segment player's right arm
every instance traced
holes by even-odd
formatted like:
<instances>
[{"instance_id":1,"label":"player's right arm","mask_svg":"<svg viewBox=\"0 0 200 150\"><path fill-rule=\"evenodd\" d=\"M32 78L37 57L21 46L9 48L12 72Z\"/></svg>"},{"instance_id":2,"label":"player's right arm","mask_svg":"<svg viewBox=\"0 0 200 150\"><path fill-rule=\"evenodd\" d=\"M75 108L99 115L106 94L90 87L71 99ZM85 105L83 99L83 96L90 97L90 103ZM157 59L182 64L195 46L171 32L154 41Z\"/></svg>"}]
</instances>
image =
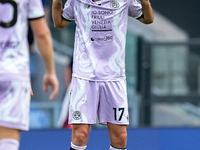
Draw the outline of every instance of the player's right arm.
<instances>
[{"instance_id":1,"label":"player's right arm","mask_svg":"<svg viewBox=\"0 0 200 150\"><path fill-rule=\"evenodd\" d=\"M52 5L52 14L54 25L56 28L61 29L67 26L70 22L71 21L64 20L62 16L63 11L62 8L62 0L53 0Z\"/></svg>"},{"instance_id":2,"label":"player's right arm","mask_svg":"<svg viewBox=\"0 0 200 150\"><path fill-rule=\"evenodd\" d=\"M153 23L154 19L153 8L152 10L151 4L149 0L140 0L142 7L143 14L142 17L141 16L138 20L143 23L145 24L149 24Z\"/></svg>"}]
</instances>

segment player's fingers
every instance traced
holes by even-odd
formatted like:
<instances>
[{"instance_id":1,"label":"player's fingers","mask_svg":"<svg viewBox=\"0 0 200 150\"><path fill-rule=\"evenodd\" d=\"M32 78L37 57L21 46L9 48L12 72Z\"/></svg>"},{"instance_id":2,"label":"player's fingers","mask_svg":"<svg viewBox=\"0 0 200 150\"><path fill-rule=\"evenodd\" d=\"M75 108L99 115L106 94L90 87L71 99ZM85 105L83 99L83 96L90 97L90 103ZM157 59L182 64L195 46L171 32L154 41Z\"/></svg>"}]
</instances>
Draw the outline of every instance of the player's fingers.
<instances>
[{"instance_id":1,"label":"player's fingers","mask_svg":"<svg viewBox=\"0 0 200 150\"><path fill-rule=\"evenodd\" d=\"M48 85L46 84L44 84L44 88L43 86L45 92L49 91L48 90Z\"/></svg>"},{"instance_id":2,"label":"player's fingers","mask_svg":"<svg viewBox=\"0 0 200 150\"><path fill-rule=\"evenodd\" d=\"M56 96L58 92L58 87L59 86L56 85L52 86L52 90L51 94L49 98L49 100L51 100L55 99Z\"/></svg>"}]
</instances>

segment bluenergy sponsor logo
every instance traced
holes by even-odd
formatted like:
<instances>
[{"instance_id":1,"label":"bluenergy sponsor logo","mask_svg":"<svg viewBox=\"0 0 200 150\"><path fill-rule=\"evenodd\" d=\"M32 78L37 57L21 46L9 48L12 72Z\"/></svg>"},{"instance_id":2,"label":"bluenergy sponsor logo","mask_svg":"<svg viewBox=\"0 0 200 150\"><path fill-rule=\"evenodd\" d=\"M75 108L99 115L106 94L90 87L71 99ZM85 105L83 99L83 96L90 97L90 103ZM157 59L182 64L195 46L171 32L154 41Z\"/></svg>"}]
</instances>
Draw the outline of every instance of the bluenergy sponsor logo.
<instances>
[{"instance_id":1,"label":"bluenergy sponsor logo","mask_svg":"<svg viewBox=\"0 0 200 150\"><path fill-rule=\"evenodd\" d=\"M104 37L91 37L91 41L104 41L108 43L111 43L112 42L114 37L113 36L111 33L107 33Z\"/></svg>"}]
</instances>

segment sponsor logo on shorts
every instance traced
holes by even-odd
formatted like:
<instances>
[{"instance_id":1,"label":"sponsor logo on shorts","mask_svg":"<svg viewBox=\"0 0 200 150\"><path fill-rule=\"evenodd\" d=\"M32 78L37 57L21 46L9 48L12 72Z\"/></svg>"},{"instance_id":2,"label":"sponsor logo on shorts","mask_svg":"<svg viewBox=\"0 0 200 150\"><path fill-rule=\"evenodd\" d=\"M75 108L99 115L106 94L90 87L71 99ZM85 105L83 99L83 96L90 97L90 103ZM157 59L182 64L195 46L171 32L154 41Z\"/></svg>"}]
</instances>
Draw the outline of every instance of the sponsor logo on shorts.
<instances>
[{"instance_id":1,"label":"sponsor logo on shorts","mask_svg":"<svg viewBox=\"0 0 200 150\"><path fill-rule=\"evenodd\" d=\"M129 115L126 116L127 120L129 120Z\"/></svg>"},{"instance_id":2,"label":"sponsor logo on shorts","mask_svg":"<svg viewBox=\"0 0 200 150\"><path fill-rule=\"evenodd\" d=\"M73 113L73 117L75 120L79 120L81 117L81 112L79 111L74 111Z\"/></svg>"}]
</instances>

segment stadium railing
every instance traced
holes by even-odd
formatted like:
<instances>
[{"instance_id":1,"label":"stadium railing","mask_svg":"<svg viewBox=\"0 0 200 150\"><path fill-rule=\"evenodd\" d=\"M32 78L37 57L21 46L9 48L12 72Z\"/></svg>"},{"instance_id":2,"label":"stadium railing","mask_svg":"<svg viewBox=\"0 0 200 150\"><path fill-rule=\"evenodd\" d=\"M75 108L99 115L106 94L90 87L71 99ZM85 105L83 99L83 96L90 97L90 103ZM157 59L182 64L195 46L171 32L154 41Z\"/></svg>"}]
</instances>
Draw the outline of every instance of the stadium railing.
<instances>
[{"instance_id":1,"label":"stadium railing","mask_svg":"<svg viewBox=\"0 0 200 150\"><path fill-rule=\"evenodd\" d=\"M151 42L140 39L140 45L138 49L137 82L137 91L141 94L140 113L140 126L195 126L200 125L200 123L198 120L200 108L199 109L200 89L200 39L191 39L185 42Z\"/></svg>"}]
</instances>

